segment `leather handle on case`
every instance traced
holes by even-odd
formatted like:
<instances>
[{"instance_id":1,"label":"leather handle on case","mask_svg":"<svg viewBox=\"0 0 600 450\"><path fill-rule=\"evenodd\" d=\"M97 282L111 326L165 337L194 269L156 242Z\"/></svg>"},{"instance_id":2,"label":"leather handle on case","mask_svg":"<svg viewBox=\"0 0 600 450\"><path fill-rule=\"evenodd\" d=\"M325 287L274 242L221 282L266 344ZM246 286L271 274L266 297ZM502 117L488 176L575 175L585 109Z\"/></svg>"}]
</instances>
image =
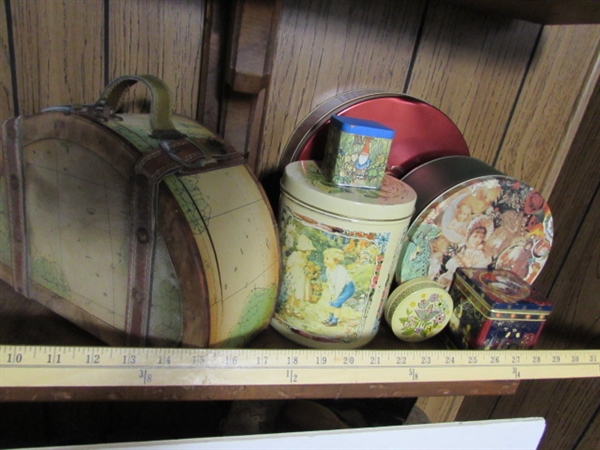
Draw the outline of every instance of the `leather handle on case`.
<instances>
[{"instance_id":1,"label":"leather handle on case","mask_svg":"<svg viewBox=\"0 0 600 450\"><path fill-rule=\"evenodd\" d=\"M171 118L172 110L172 99L170 91L167 85L159 78L155 76L146 74L148 75L128 75L120 77L114 80L106 86L100 98L96 103L97 106L108 106L113 110L117 110L123 95L130 87L139 82L145 85L149 90L151 95L150 123L152 131L150 137L162 140L173 140L185 138L186 136L175 128Z\"/></svg>"}]
</instances>

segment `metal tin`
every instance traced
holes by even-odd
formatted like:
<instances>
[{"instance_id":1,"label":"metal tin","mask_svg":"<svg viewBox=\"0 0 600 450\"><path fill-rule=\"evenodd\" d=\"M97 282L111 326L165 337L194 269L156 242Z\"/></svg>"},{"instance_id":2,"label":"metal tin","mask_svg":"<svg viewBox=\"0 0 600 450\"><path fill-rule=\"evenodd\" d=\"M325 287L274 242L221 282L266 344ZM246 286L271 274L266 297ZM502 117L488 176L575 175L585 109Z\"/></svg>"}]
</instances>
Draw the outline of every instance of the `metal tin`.
<instances>
[{"instance_id":1,"label":"metal tin","mask_svg":"<svg viewBox=\"0 0 600 450\"><path fill-rule=\"evenodd\" d=\"M548 316L552 310L552 306L543 295L538 292L514 273L506 270L491 270L472 268L458 268L449 292L457 304L452 316L448 330L453 341L458 347L480 349L527 349L533 347L536 343Z\"/></svg>"},{"instance_id":2,"label":"metal tin","mask_svg":"<svg viewBox=\"0 0 600 450\"><path fill-rule=\"evenodd\" d=\"M281 197L279 215L282 249L283 281L274 316L271 322L273 327L288 338L303 345L321 348L355 348L367 344L376 334L383 311L383 303L388 293L401 244L413 212L416 195L413 189L396 178L386 174L380 190L340 187L328 182L315 161L301 161L288 164L281 182Z\"/></svg>"},{"instance_id":3,"label":"metal tin","mask_svg":"<svg viewBox=\"0 0 600 450\"><path fill-rule=\"evenodd\" d=\"M331 120L333 125L329 127L328 139L322 164L322 169L326 177L336 185L379 189L382 183L393 137L395 132L391 129L374 121L334 115Z\"/></svg>"},{"instance_id":4,"label":"metal tin","mask_svg":"<svg viewBox=\"0 0 600 450\"><path fill-rule=\"evenodd\" d=\"M445 328L449 321L454 307L452 298L442 286L426 277L414 279L400 285L393 291L385 302L384 311L384 317L394 333L399 339L409 342L419 342L435 336Z\"/></svg>"},{"instance_id":5,"label":"metal tin","mask_svg":"<svg viewBox=\"0 0 600 450\"><path fill-rule=\"evenodd\" d=\"M413 97L391 92L376 90L357 90L338 95L329 99L314 109L297 127L285 146L280 162L281 170L290 162L301 160L321 160L325 148L331 116L335 115L372 120L388 127L396 132L390 150L388 161L388 171L398 177L402 176L422 164L440 157L452 155L469 156L468 147L459 129L445 114L433 106Z\"/></svg>"},{"instance_id":6,"label":"metal tin","mask_svg":"<svg viewBox=\"0 0 600 450\"><path fill-rule=\"evenodd\" d=\"M521 181L507 176L490 166L474 158L461 156L449 156L432 161L413 170L401 179L417 191L418 197L414 219L410 226L396 272L396 282L401 283L417 277L427 276L449 289L456 267L498 268L510 270L529 283L533 282L546 262L553 241L553 220L549 206L537 191Z\"/></svg>"}]
</instances>

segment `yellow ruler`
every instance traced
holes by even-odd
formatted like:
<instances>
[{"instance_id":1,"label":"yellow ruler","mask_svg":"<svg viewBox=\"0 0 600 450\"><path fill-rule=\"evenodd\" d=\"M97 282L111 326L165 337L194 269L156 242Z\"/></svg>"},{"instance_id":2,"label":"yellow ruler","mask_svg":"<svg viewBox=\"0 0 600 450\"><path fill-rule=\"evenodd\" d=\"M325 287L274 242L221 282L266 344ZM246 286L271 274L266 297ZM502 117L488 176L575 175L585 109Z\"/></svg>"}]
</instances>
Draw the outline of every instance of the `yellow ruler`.
<instances>
[{"instance_id":1,"label":"yellow ruler","mask_svg":"<svg viewBox=\"0 0 600 450\"><path fill-rule=\"evenodd\" d=\"M295 350L267 349L179 349L45 346L0 346L0 388L48 387L167 386L240 386L393 383L550 379L600 377L600 350L514 350L492 351L458 350L324 350L302 349Z\"/></svg>"}]
</instances>

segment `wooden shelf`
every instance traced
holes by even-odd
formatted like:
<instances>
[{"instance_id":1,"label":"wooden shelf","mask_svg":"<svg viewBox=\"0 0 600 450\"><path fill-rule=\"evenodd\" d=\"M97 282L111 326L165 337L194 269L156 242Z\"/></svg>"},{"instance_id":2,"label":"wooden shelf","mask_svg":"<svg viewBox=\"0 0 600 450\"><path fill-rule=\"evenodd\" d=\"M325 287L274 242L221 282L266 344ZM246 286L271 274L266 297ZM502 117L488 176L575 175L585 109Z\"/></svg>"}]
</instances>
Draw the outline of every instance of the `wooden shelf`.
<instances>
[{"instance_id":1,"label":"wooden shelf","mask_svg":"<svg viewBox=\"0 0 600 450\"><path fill-rule=\"evenodd\" d=\"M10 388L0 389L0 401L178 401L241 400L260 399L265 400L278 399L389 398L464 395L489 395L514 394L519 383L515 381L472 381L444 383L388 383L380 384L360 383L348 385L328 384L304 386L283 385L247 386L240 379L240 385L235 387L196 386L192 387L148 387ZM15 293L6 283L0 281L0 345L34 345L105 346L101 341L44 307ZM366 348L371 349L443 349L443 342L435 339L418 344L403 343L395 338L387 326L383 324L377 336ZM280 349L302 348L269 328L251 342L251 348Z\"/></svg>"}]
</instances>

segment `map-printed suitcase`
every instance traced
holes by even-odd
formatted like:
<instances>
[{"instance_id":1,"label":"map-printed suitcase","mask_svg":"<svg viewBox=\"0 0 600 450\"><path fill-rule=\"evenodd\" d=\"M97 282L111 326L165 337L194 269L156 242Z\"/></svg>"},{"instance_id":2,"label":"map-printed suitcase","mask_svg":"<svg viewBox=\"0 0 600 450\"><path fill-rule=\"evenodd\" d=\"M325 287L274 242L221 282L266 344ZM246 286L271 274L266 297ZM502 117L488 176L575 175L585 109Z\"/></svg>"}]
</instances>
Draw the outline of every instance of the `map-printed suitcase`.
<instances>
[{"instance_id":1,"label":"map-printed suitcase","mask_svg":"<svg viewBox=\"0 0 600 450\"><path fill-rule=\"evenodd\" d=\"M240 347L269 324L280 282L280 250L275 219L261 186L242 159L228 144L192 119L171 114L171 98L167 85L152 75L120 77L108 85L95 105L50 108L37 114L9 119L2 127L3 158L0 165L0 277L22 294L41 303L112 345L131 345ZM139 82L147 86L152 98L150 114L115 114L126 89Z\"/></svg>"}]
</instances>

